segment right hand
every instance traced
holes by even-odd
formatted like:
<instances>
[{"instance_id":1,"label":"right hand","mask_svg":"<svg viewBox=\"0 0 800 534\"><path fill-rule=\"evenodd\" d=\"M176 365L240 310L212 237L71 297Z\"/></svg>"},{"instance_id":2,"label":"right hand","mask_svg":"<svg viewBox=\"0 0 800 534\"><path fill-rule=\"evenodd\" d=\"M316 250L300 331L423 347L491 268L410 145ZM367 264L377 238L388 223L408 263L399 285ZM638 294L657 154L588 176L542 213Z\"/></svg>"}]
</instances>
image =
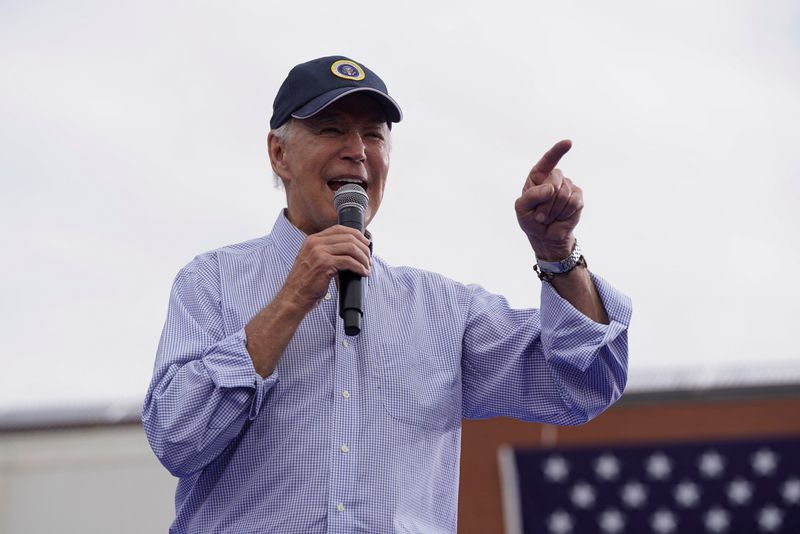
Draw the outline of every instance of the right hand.
<instances>
[{"instance_id":1,"label":"right hand","mask_svg":"<svg viewBox=\"0 0 800 534\"><path fill-rule=\"evenodd\" d=\"M284 285L283 292L309 311L327 292L330 281L340 271L349 270L362 276L369 276L371 263L369 240L361 233L354 229L340 225L335 225L315 234L309 235L304 241Z\"/></svg>"}]
</instances>

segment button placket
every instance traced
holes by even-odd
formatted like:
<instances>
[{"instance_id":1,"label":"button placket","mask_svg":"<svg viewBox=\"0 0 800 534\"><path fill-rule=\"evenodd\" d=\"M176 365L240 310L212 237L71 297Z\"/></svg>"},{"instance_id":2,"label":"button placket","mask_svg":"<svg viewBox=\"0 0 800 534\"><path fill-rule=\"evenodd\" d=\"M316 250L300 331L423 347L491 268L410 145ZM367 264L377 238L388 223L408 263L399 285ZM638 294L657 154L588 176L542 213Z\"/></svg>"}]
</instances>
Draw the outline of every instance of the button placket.
<instances>
[{"instance_id":1,"label":"button placket","mask_svg":"<svg viewBox=\"0 0 800 534\"><path fill-rule=\"evenodd\" d=\"M356 346L344 335L343 324L337 313L336 320L335 363L334 390L341 396L334 405L336 426L331 437L335 453L333 459L332 472L333 476L331 501L337 518L336 523L343 527L350 524L348 503L354 489L352 485L354 478L351 446L355 445L351 440L352 436L357 435L359 422L359 413L355 406L351 406L355 400L351 388L357 387L359 379L355 353Z\"/></svg>"}]
</instances>

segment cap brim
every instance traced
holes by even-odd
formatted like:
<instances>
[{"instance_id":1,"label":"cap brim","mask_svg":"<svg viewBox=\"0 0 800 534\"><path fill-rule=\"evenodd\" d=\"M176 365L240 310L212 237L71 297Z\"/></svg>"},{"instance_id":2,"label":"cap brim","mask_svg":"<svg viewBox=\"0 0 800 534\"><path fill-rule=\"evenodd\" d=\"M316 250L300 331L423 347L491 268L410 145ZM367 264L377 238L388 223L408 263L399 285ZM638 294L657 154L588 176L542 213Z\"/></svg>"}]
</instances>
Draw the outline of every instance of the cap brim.
<instances>
[{"instance_id":1,"label":"cap brim","mask_svg":"<svg viewBox=\"0 0 800 534\"><path fill-rule=\"evenodd\" d=\"M397 103L390 97L386 94L376 89L365 87L342 87L334 89L316 97L292 113L291 116L297 119L306 119L312 117L336 101L348 95L359 92L368 92L378 100L382 107L386 115L387 121L396 123L402 121L402 111Z\"/></svg>"}]
</instances>

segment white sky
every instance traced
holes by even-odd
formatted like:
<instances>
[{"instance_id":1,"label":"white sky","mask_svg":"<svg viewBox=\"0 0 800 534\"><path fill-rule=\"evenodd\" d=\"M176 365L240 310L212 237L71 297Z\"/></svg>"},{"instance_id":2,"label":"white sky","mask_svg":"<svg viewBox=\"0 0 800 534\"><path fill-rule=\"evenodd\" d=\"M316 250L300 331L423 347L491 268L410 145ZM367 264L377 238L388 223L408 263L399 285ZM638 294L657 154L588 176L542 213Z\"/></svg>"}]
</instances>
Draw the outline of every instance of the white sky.
<instances>
[{"instance_id":1,"label":"white sky","mask_svg":"<svg viewBox=\"0 0 800 534\"><path fill-rule=\"evenodd\" d=\"M800 364L795 336L800 315L799 232L800 168L800 8L794 1L618 2L280 2L171 2L0 2L0 243L4 252L0 268L2 331L0 407L142 398L148 383L173 277L196 253L266 234L285 199L273 186L264 146L274 93L292 65L321 55L346 54L380 73L407 116L395 129L392 171L380 214L373 223L377 252L393 263L421 266L502 293L516 306L538 306L540 286L531 269L533 257L514 217L513 204L530 166L559 138L572 138L575 145L559 167L584 189L587 206L578 232L591 268L634 298L634 320L630 334L632 375L661 367Z\"/></svg>"}]
</instances>

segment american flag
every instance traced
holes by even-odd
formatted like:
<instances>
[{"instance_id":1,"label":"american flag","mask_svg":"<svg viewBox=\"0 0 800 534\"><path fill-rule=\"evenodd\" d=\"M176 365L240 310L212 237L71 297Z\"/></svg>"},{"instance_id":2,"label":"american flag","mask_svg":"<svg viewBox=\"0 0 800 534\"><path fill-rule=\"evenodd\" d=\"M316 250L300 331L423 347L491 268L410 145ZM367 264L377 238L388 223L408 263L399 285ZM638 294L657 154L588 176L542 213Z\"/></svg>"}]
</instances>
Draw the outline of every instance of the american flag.
<instances>
[{"instance_id":1,"label":"american flag","mask_svg":"<svg viewBox=\"0 0 800 534\"><path fill-rule=\"evenodd\" d=\"M499 451L507 532L511 534L601 534L782 533L800 534L800 438L777 438L754 441L708 442L572 449L523 450L504 447Z\"/></svg>"}]
</instances>

